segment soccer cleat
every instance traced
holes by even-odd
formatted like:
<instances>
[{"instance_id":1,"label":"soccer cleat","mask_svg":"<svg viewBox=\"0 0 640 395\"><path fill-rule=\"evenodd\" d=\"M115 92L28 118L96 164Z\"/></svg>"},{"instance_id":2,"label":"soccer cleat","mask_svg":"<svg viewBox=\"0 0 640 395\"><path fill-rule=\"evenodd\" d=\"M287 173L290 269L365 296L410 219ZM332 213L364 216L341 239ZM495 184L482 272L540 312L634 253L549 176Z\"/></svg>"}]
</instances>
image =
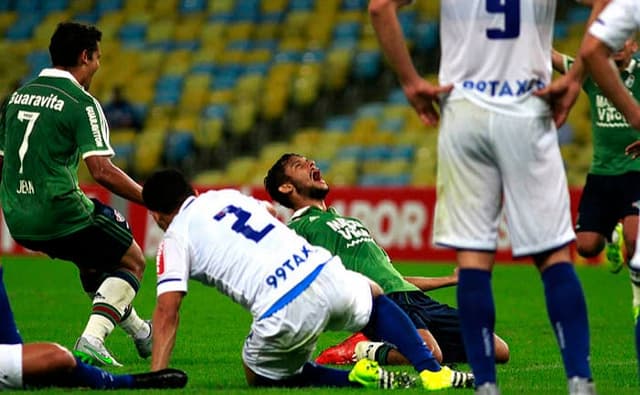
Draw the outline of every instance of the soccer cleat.
<instances>
[{"instance_id":1,"label":"soccer cleat","mask_svg":"<svg viewBox=\"0 0 640 395\"><path fill-rule=\"evenodd\" d=\"M188 379L188 377L185 372L175 369L164 369L159 371L137 374L132 374L133 380L133 389L148 389L157 388L161 389L176 388L182 388L186 386Z\"/></svg>"},{"instance_id":2,"label":"soccer cleat","mask_svg":"<svg viewBox=\"0 0 640 395\"><path fill-rule=\"evenodd\" d=\"M496 384L487 382L477 387L476 388L474 394L477 395L500 395L500 392Z\"/></svg>"},{"instance_id":3,"label":"soccer cleat","mask_svg":"<svg viewBox=\"0 0 640 395\"><path fill-rule=\"evenodd\" d=\"M586 378L576 377L571 377L568 382L569 395L596 395L595 385L592 380Z\"/></svg>"},{"instance_id":4,"label":"soccer cleat","mask_svg":"<svg viewBox=\"0 0 640 395\"><path fill-rule=\"evenodd\" d=\"M474 377L472 373L469 373L452 370L448 367L442 366L441 370L436 372L425 370L419 373L424 389L429 390L437 390L449 388L472 388L474 385Z\"/></svg>"},{"instance_id":5,"label":"soccer cleat","mask_svg":"<svg viewBox=\"0 0 640 395\"><path fill-rule=\"evenodd\" d=\"M358 342L369 340L364 334L357 332L339 344L328 348L321 352L319 356L316 358L315 362L319 364L331 364L340 365L351 364L355 362L355 348Z\"/></svg>"},{"instance_id":6,"label":"soccer cleat","mask_svg":"<svg viewBox=\"0 0 640 395\"><path fill-rule=\"evenodd\" d=\"M366 359L362 359L355 364L348 376L349 381L358 383L367 388L393 389L400 388L409 388L413 386L415 381L411 376L404 372L398 373L388 371L380 367L377 362Z\"/></svg>"},{"instance_id":7,"label":"soccer cleat","mask_svg":"<svg viewBox=\"0 0 640 395\"><path fill-rule=\"evenodd\" d=\"M76 341L73 352L73 355L79 358L84 363L96 366L104 366L121 367L123 365L113 358L105 347L102 341L96 338L82 336Z\"/></svg>"},{"instance_id":8,"label":"soccer cleat","mask_svg":"<svg viewBox=\"0 0 640 395\"><path fill-rule=\"evenodd\" d=\"M612 273L618 273L622 269L624 262L624 256L623 252L624 242L623 228L622 223L618 223L615 227L611 237L611 242L606 244L605 249L606 263L608 270Z\"/></svg>"},{"instance_id":9,"label":"soccer cleat","mask_svg":"<svg viewBox=\"0 0 640 395\"><path fill-rule=\"evenodd\" d=\"M148 358L152 352L152 342L153 328L151 320L145 320L149 327L149 334L147 337L139 339L133 338L135 346L137 350L139 356L144 359Z\"/></svg>"},{"instance_id":10,"label":"soccer cleat","mask_svg":"<svg viewBox=\"0 0 640 395\"><path fill-rule=\"evenodd\" d=\"M633 306L632 308L633 320L635 324L638 320L639 315L640 317L640 306Z\"/></svg>"}]
</instances>

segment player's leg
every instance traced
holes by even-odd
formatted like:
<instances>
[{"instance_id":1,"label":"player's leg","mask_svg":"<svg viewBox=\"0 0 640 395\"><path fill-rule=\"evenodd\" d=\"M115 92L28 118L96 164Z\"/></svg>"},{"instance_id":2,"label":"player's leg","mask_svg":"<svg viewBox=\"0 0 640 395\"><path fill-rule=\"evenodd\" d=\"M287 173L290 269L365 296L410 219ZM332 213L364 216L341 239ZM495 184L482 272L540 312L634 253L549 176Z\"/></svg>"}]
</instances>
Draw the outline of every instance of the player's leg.
<instances>
[{"instance_id":1,"label":"player's leg","mask_svg":"<svg viewBox=\"0 0 640 395\"><path fill-rule=\"evenodd\" d=\"M455 248L458 252L459 281L457 287L457 302L460 315L460 326L469 363L474 373L477 386L487 384L495 386L496 376L493 341L486 341L488 336L493 336L495 321L495 308L491 286L491 272L499 225L503 195L501 173L495 156L494 135L489 132L491 112L465 100L447 101L442 110L442 117L438 145L438 199L436 203L434 222L434 241L440 245ZM513 127L516 131L522 128Z\"/></svg>"},{"instance_id":2,"label":"player's leg","mask_svg":"<svg viewBox=\"0 0 640 395\"><path fill-rule=\"evenodd\" d=\"M565 368L566 375L569 380L576 379L590 382L592 378L589 362L589 331L586 304L582 288L573 266L570 262L570 248L566 246L557 250L547 253L534 256L534 260L541 273L544 286L545 297L548 315L558 342Z\"/></svg>"},{"instance_id":3,"label":"player's leg","mask_svg":"<svg viewBox=\"0 0 640 395\"><path fill-rule=\"evenodd\" d=\"M33 388L56 386L61 387L86 387L94 389L122 389L145 388L182 388L186 383L186 375L182 372L170 370L134 375L129 374L115 375L103 370L84 363L72 355L70 351L54 343L32 343L22 346L22 378L24 387Z\"/></svg>"},{"instance_id":4,"label":"player's leg","mask_svg":"<svg viewBox=\"0 0 640 395\"><path fill-rule=\"evenodd\" d=\"M14 318L4 284L3 277L3 268L0 264L0 344L22 344L22 339L16 326Z\"/></svg>"}]
</instances>

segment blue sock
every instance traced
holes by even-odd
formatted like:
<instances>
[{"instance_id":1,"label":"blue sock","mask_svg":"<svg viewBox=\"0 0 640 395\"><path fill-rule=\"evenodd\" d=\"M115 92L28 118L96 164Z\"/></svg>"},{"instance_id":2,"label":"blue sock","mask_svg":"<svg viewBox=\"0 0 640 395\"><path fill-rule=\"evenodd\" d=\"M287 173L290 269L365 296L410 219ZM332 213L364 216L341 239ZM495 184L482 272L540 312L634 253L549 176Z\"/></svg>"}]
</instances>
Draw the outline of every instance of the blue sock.
<instances>
[{"instance_id":1,"label":"blue sock","mask_svg":"<svg viewBox=\"0 0 640 395\"><path fill-rule=\"evenodd\" d=\"M486 383L496 383L495 351L494 347L495 309L491 286L491 272L477 269L460 269L457 290L457 300L462 334L467 358L474 374L476 387Z\"/></svg>"},{"instance_id":2,"label":"blue sock","mask_svg":"<svg viewBox=\"0 0 640 395\"><path fill-rule=\"evenodd\" d=\"M639 376L640 378L640 319L636 319L635 326L635 341L637 360L639 365L638 366L638 370Z\"/></svg>"},{"instance_id":3,"label":"blue sock","mask_svg":"<svg viewBox=\"0 0 640 395\"><path fill-rule=\"evenodd\" d=\"M438 371L442 368L418 333L413 323L407 315L394 302L382 294L374 299L370 322L367 326L365 332L369 332L373 331L375 338L394 344L402 355L407 358L418 372L425 370L434 371Z\"/></svg>"},{"instance_id":4,"label":"blue sock","mask_svg":"<svg viewBox=\"0 0 640 395\"><path fill-rule=\"evenodd\" d=\"M13 315L3 281L3 269L0 265L0 340L0 344L22 344L23 342L15 323Z\"/></svg>"},{"instance_id":5,"label":"blue sock","mask_svg":"<svg viewBox=\"0 0 640 395\"><path fill-rule=\"evenodd\" d=\"M115 375L101 369L85 364L76 357L77 366L70 374L68 380L65 381L69 386L76 387L89 387L93 389L112 389L133 388L133 377L130 375Z\"/></svg>"},{"instance_id":6,"label":"blue sock","mask_svg":"<svg viewBox=\"0 0 640 395\"><path fill-rule=\"evenodd\" d=\"M348 380L349 371L336 369L322 366L312 362L307 362L300 373L284 380L274 380L258 375L256 378L256 386L261 387L325 387L329 386L334 387L361 387L361 384L352 382Z\"/></svg>"},{"instance_id":7,"label":"blue sock","mask_svg":"<svg viewBox=\"0 0 640 395\"><path fill-rule=\"evenodd\" d=\"M548 315L560 347L566 373L568 378L574 377L591 378L591 373L589 363L589 332L587 312L583 291L572 264L568 262L563 262L550 267L542 273Z\"/></svg>"}]
</instances>

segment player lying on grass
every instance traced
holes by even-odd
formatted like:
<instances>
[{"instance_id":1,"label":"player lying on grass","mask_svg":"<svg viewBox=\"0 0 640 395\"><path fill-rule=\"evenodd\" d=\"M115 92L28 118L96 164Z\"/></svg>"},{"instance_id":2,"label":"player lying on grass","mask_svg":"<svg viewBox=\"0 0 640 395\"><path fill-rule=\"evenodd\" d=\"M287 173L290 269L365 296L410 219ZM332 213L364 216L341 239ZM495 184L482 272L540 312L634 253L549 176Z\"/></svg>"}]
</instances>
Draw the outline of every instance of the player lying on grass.
<instances>
[{"instance_id":1,"label":"player lying on grass","mask_svg":"<svg viewBox=\"0 0 640 395\"><path fill-rule=\"evenodd\" d=\"M264 181L265 187L272 198L282 205L295 211L288 225L312 244L327 248L330 252L340 257L346 268L361 273L380 284L388 298L392 300L409 316L422 338L440 362L449 363L466 362L466 356L460 330L458 314L456 309L436 301L423 292L437 287L455 284L457 279L412 277L404 278L393 266L388 255L374 240L362 222L355 218L341 216L331 207L327 208L324 200L329 192L329 188L315 162L297 154L288 153L281 156L270 169ZM318 356L317 362L338 364L351 363L356 359L365 358L374 359L382 364L407 364L406 360L392 344L381 342L372 333L354 335L340 344L326 350ZM494 334L496 362L507 362L509 358L509 348L505 341ZM367 337L378 341L374 342L367 341Z\"/></svg>"},{"instance_id":2,"label":"player lying on grass","mask_svg":"<svg viewBox=\"0 0 640 395\"><path fill-rule=\"evenodd\" d=\"M0 265L0 390L23 389L32 389L48 387L82 387L96 389L181 388L186 385L187 377L184 372L174 369L166 369L155 372L136 374L121 374L115 375L101 369L85 364L78 358L73 356L69 350L55 343L45 342L30 343L24 344L15 324L7 294L2 279L4 269Z\"/></svg>"},{"instance_id":3,"label":"player lying on grass","mask_svg":"<svg viewBox=\"0 0 640 395\"><path fill-rule=\"evenodd\" d=\"M264 203L231 189L205 192L197 196L182 174L174 170L164 170L153 173L143 186L143 200L159 227L165 231L157 257L157 303L153 317L154 330L152 360L152 371L166 368L169 364L177 333L180 304L187 292L190 278L214 287L250 312L254 319L243 349L243 359L247 383L252 386L304 387L309 386L401 387L406 385L405 376L386 372L375 361L361 360L350 371L334 369L314 364L310 360L321 332L342 330L357 331L366 328L368 332L392 341L411 362L419 375L422 386L429 390L472 386L473 376L441 366L419 336L408 317L390 299L383 295L380 287L362 275L345 269L339 258L323 248L312 245L271 215Z\"/></svg>"}]
</instances>

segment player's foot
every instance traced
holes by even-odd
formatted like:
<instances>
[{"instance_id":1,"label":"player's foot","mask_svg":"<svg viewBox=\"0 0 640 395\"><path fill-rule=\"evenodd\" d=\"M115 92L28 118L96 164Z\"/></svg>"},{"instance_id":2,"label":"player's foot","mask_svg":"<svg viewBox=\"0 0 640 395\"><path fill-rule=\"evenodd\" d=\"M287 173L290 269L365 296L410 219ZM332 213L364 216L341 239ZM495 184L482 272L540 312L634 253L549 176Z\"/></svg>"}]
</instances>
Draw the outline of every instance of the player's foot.
<instances>
[{"instance_id":1,"label":"player's foot","mask_svg":"<svg viewBox=\"0 0 640 395\"><path fill-rule=\"evenodd\" d=\"M469 373L453 370L446 366L442 366L441 370L436 372L425 370L419 373L423 387L427 390L437 390L449 388L472 388L474 385L474 377L472 373Z\"/></svg>"},{"instance_id":2,"label":"player's foot","mask_svg":"<svg viewBox=\"0 0 640 395\"><path fill-rule=\"evenodd\" d=\"M569 395L596 395L595 385L592 380L586 378L576 377L571 377L568 382Z\"/></svg>"},{"instance_id":3,"label":"player's foot","mask_svg":"<svg viewBox=\"0 0 640 395\"><path fill-rule=\"evenodd\" d=\"M357 343L368 340L364 334L358 332L343 341L339 344L328 348L325 350L317 357L315 362L319 364L334 364L338 365L351 364L355 362L355 348Z\"/></svg>"},{"instance_id":4,"label":"player's foot","mask_svg":"<svg viewBox=\"0 0 640 395\"><path fill-rule=\"evenodd\" d=\"M144 338L138 338L132 337L139 356L144 359L148 358L152 352L152 342L153 328L151 320L145 320L145 322L148 326L149 332L148 336Z\"/></svg>"},{"instance_id":5,"label":"player's foot","mask_svg":"<svg viewBox=\"0 0 640 395\"><path fill-rule=\"evenodd\" d=\"M618 223L615 227L611 237L611 242L606 244L605 249L606 263L608 270L612 273L618 273L622 269L624 262L624 256L623 252L624 242L623 228L622 223Z\"/></svg>"},{"instance_id":6,"label":"player's foot","mask_svg":"<svg viewBox=\"0 0 640 395\"><path fill-rule=\"evenodd\" d=\"M640 317L640 306L633 306L632 309L633 319L635 324L638 320L639 315Z\"/></svg>"},{"instance_id":7,"label":"player's foot","mask_svg":"<svg viewBox=\"0 0 640 395\"><path fill-rule=\"evenodd\" d=\"M490 383L488 382L481 385L476 388L474 394L477 395L500 395L500 392L496 384L497 383Z\"/></svg>"},{"instance_id":8,"label":"player's foot","mask_svg":"<svg viewBox=\"0 0 640 395\"><path fill-rule=\"evenodd\" d=\"M136 389L165 388L182 388L186 386L188 378L185 372L175 369L165 369L157 371L132 375L134 382L132 387Z\"/></svg>"},{"instance_id":9,"label":"player's foot","mask_svg":"<svg viewBox=\"0 0 640 395\"><path fill-rule=\"evenodd\" d=\"M368 388L394 389L399 388L409 388L413 386L415 381L411 376L404 372L398 373L388 371L380 367L377 362L365 359L356 362L356 363L348 375L349 381L360 383L363 387Z\"/></svg>"},{"instance_id":10,"label":"player's foot","mask_svg":"<svg viewBox=\"0 0 640 395\"><path fill-rule=\"evenodd\" d=\"M88 336L82 336L76 341L73 352L73 355L77 357L83 362L91 365L100 366L107 366L119 367L124 366L114 359L105 347L103 342L99 339Z\"/></svg>"},{"instance_id":11,"label":"player's foot","mask_svg":"<svg viewBox=\"0 0 640 395\"><path fill-rule=\"evenodd\" d=\"M361 341L356 344L354 353L355 355L355 360L368 359L377 361L376 354L379 348L386 343L381 342L365 341ZM385 361L378 361L383 363Z\"/></svg>"}]
</instances>

